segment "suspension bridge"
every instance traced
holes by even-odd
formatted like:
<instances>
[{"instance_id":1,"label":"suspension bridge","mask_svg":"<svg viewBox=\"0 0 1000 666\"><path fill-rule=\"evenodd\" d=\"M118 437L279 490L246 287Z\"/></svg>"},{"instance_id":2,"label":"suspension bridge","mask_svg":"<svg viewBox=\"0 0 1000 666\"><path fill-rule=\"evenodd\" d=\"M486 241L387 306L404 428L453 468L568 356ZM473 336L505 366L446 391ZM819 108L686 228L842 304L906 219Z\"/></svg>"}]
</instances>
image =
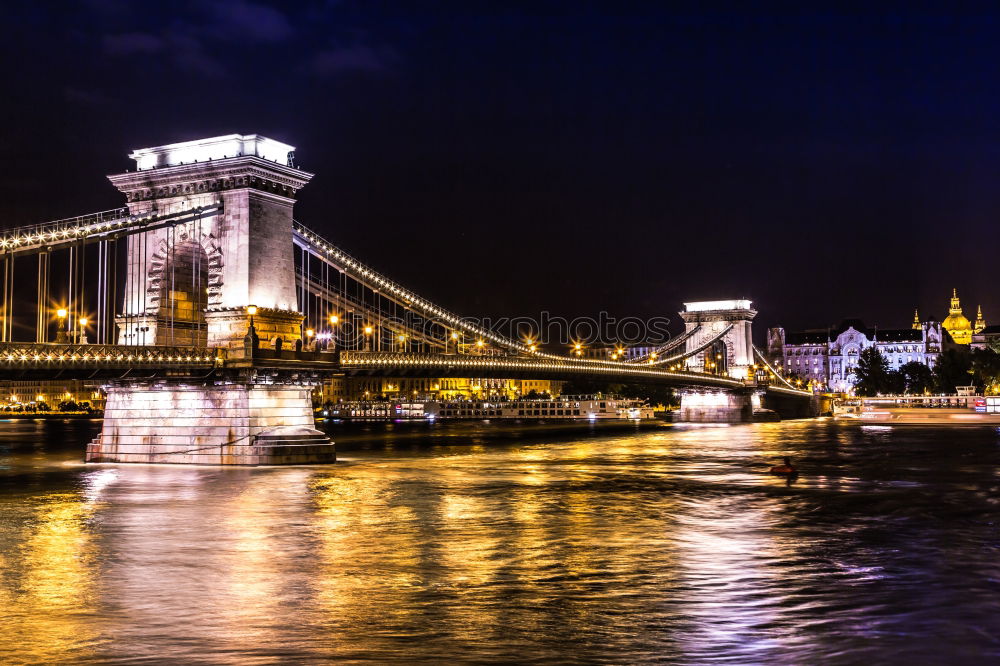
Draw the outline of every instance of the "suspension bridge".
<instances>
[{"instance_id":1,"label":"suspension bridge","mask_svg":"<svg viewBox=\"0 0 1000 666\"><path fill-rule=\"evenodd\" d=\"M682 314L686 332L643 356L627 359L589 359L550 353L536 339L505 336L417 294L364 263L293 218L296 195L314 176L295 165L293 146L257 135L229 135L132 151L137 168L107 178L126 198L126 207L0 232L0 377L7 379L99 379L108 393L103 428L86 453L90 462L162 462L240 464L328 462L336 458L332 442L314 426L310 392L330 376L533 378L553 380L579 378L664 384L682 392L682 411L691 419L727 413L745 417L754 406L769 401L803 416L812 395L785 382L752 345L751 323L756 313L746 300L687 303Z\"/></svg>"}]
</instances>

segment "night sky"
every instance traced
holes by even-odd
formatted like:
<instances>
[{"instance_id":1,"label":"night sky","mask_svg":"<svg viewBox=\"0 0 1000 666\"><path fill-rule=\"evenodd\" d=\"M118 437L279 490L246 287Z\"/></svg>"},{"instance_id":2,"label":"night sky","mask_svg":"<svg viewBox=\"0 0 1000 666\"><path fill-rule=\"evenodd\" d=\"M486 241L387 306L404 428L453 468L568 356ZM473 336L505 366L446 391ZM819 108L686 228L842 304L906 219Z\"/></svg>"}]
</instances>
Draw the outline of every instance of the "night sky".
<instances>
[{"instance_id":1,"label":"night sky","mask_svg":"<svg viewBox=\"0 0 1000 666\"><path fill-rule=\"evenodd\" d=\"M104 175L132 168L129 149L230 133L259 133L294 144L299 166L317 174L296 205L296 217L394 278L461 314L566 315L673 316L683 300L747 297L756 301L760 326L824 326L852 316L883 327L908 326L914 309L943 319L952 287L957 287L970 319L981 301L989 323L1000 323L1000 295L994 287L1000 207L1000 16L894 12L865 14L704 11L668 14L650 3L306 2L284 4L235 0L157 3L95 0L72 3L17 3L4 9L2 133L0 137L0 225L14 226L124 205Z\"/></svg>"}]
</instances>

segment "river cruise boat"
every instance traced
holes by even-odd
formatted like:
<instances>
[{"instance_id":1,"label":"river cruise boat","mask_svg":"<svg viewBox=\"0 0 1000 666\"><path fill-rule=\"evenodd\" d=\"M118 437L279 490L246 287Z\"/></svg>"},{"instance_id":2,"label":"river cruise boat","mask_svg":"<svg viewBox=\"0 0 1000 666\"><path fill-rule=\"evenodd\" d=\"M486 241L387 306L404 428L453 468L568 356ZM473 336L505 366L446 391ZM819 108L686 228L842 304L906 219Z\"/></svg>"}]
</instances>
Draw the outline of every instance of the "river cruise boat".
<instances>
[{"instance_id":1,"label":"river cruise boat","mask_svg":"<svg viewBox=\"0 0 1000 666\"><path fill-rule=\"evenodd\" d=\"M592 395L565 395L552 399L525 399L509 401L483 401L479 400L431 401L424 403L424 410L428 418L435 419L530 419L597 420L615 419L630 420L645 420L654 418L653 409L643 400L624 398L611 395L596 394Z\"/></svg>"}]
</instances>

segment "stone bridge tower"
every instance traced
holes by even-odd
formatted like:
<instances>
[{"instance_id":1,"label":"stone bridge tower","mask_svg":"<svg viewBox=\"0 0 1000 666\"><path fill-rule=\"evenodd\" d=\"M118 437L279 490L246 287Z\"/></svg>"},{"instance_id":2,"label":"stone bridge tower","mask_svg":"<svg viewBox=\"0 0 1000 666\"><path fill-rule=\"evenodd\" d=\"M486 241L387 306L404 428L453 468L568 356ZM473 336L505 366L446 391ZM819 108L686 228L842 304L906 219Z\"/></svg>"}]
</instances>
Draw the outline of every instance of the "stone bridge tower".
<instances>
[{"instance_id":1,"label":"stone bridge tower","mask_svg":"<svg viewBox=\"0 0 1000 666\"><path fill-rule=\"evenodd\" d=\"M747 379L750 366L755 363L753 348L751 323L757 313L749 300L727 300L684 303L686 309L679 313L685 323L685 332L701 327L686 342L686 351L691 351L700 347L731 325L732 329L715 344L688 359L688 367L693 370L721 373L742 380Z\"/></svg>"},{"instance_id":2,"label":"stone bridge tower","mask_svg":"<svg viewBox=\"0 0 1000 666\"><path fill-rule=\"evenodd\" d=\"M222 209L173 227L156 228L129 236L124 308L117 318L120 345L203 345L232 348L228 358L241 358L249 322L248 305L258 306L254 321L262 346L278 334L287 340L299 339L302 316L297 310L292 232L292 209L296 192L313 177L293 166L292 146L256 135L237 134L132 151L138 170L108 177L126 195L133 214L166 214L214 206ZM220 465L251 465L335 461L335 447L326 435L314 428L310 380L295 372L257 372L248 361L246 366L217 374L209 381L184 375L108 380L107 402L101 435L87 447L88 462L186 463Z\"/></svg>"},{"instance_id":3,"label":"stone bridge tower","mask_svg":"<svg viewBox=\"0 0 1000 666\"><path fill-rule=\"evenodd\" d=\"M109 180L126 195L130 211L135 214L165 214L221 204L222 210L199 220L129 236L124 306L117 318L119 344L200 345L241 349L248 326L247 305L258 306L255 324L263 347L279 334L286 342L299 338L302 317L297 308L292 233L292 210L296 194L313 176L293 166L293 146L260 136L235 134L135 150L129 156L136 161L137 170L110 176Z\"/></svg>"}]
</instances>

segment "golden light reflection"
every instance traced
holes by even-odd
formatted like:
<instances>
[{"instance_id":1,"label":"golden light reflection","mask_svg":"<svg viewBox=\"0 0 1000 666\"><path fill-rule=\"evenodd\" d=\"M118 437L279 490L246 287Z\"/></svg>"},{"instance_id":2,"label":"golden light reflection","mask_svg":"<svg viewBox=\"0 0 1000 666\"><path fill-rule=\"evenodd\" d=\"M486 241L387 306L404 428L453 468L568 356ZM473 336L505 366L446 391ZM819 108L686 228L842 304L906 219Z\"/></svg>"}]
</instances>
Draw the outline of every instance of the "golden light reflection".
<instances>
[{"instance_id":1,"label":"golden light reflection","mask_svg":"<svg viewBox=\"0 0 1000 666\"><path fill-rule=\"evenodd\" d=\"M297 495L303 494L308 472L301 470L288 470L280 475L281 483L276 483L273 475L251 475L242 491L228 502L225 521L226 547L219 552L225 559L224 578L219 581L220 617L229 627L219 640L231 639L233 649L241 649L248 642L260 646L281 644L283 624L275 620L281 615L286 592L284 588L294 577L295 565L275 538L275 530L281 526L274 523L276 506L293 506ZM281 504L276 505L276 491L281 490Z\"/></svg>"},{"instance_id":2,"label":"golden light reflection","mask_svg":"<svg viewBox=\"0 0 1000 666\"><path fill-rule=\"evenodd\" d=\"M69 663L86 657L90 648L99 636L100 629L93 620L97 593L96 548L88 522L98 505L87 501L78 493L62 493L47 496L43 504L34 509L30 518L26 521L20 544L0 565L7 574L3 587L6 598L2 599L10 624L11 636L18 635L18 655L28 663L54 662Z\"/></svg>"},{"instance_id":3,"label":"golden light reflection","mask_svg":"<svg viewBox=\"0 0 1000 666\"><path fill-rule=\"evenodd\" d=\"M441 520L446 531L466 535L462 540L448 539L442 542L441 560L447 571L450 584L460 586L478 586L487 585L497 576L499 567L503 566L503 559L497 556L503 539L495 524L495 507L491 507L483 498L469 493L449 493L441 497ZM490 619L482 616L482 622Z\"/></svg>"},{"instance_id":4,"label":"golden light reflection","mask_svg":"<svg viewBox=\"0 0 1000 666\"><path fill-rule=\"evenodd\" d=\"M316 475L309 485L315 507L313 527L319 545L317 555L319 572L312 580L317 605L322 610L327 622L336 625L378 627L387 622L404 624L420 618L420 605L413 600L427 584L425 572L434 559L427 551L428 544L434 540L419 523L416 511L405 503L409 500L397 495L402 490L395 473L356 474L353 470L340 476Z\"/></svg>"}]
</instances>

